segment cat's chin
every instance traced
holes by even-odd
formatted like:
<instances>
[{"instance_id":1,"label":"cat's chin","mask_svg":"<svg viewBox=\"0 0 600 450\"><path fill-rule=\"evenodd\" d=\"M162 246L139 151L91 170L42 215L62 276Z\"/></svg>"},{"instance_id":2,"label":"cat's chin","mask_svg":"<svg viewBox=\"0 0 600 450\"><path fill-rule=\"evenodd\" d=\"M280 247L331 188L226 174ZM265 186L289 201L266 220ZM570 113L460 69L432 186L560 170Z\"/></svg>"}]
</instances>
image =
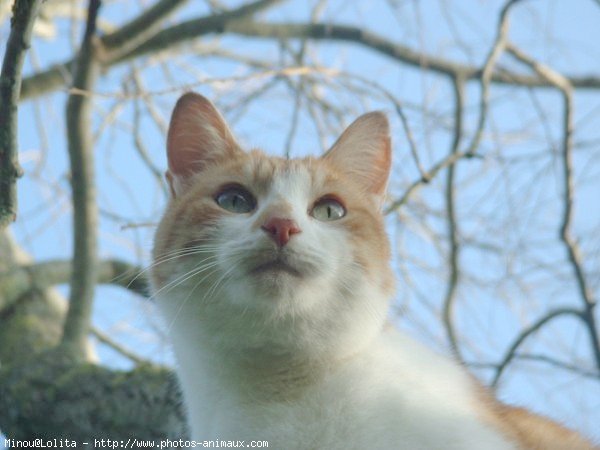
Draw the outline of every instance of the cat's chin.
<instances>
[{"instance_id":1,"label":"cat's chin","mask_svg":"<svg viewBox=\"0 0 600 450\"><path fill-rule=\"evenodd\" d=\"M274 261L267 262L254 267L248 271L247 275L252 281L256 294L271 300L290 297L301 285L305 285L306 275L295 267L281 261L274 260Z\"/></svg>"},{"instance_id":2,"label":"cat's chin","mask_svg":"<svg viewBox=\"0 0 600 450\"><path fill-rule=\"evenodd\" d=\"M294 277L300 278L304 276L300 270L289 263L281 259L274 259L269 261L261 263L249 270L249 275L257 277L275 277L288 275Z\"/></svg>"},{"instance_id":3,"label":"cat's chin","mask_svg":"<svg viewBox=\"0 0 600 450\"><path fill-rule=\"evenodd\" d=\"M299 302L298 295L313 287L315 283L320 284L323 273L319 273L313 265L296 258L279 254L266 258L256 258L246 262L238 268L240 276L235 283L244 293L245 298L249 295L254 297L261 303L258 299L265 301L264 305L280 304L289 302L294 303Z\"/></svg>"},{"instance_id":4,"label":"cat's chin","mask_svg":"<svg viewBox=\"0 0 600 450\"><path fill-rule=\"evenodd\" d=\"M313 277L323 272L318 267L318 262L310 260L302 252L292 248L278 249L267 246L248 253L239 266L239 270L248 278L257 282L270 281L287 282L296 283Z\"/></svg>"}]
</instances>

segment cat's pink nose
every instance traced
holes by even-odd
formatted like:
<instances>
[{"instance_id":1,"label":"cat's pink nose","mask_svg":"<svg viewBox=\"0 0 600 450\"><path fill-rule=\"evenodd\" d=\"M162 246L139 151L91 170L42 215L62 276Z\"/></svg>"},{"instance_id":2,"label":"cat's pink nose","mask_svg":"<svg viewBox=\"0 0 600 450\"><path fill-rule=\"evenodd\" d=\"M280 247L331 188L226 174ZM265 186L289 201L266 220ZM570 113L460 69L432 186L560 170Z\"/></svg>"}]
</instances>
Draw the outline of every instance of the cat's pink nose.
<instances>
[{"instance_id":1,"label":"cat's pink nose","mask_svg":"<svg viewBox=\"0 0 600 450\"><path fill-rule=\"evenodd\" d=\"M300 233L302 231L294 220L277 217L272 217L261 227L281 248L288 243L292 235Z\"/></svg>"}]
</instances>

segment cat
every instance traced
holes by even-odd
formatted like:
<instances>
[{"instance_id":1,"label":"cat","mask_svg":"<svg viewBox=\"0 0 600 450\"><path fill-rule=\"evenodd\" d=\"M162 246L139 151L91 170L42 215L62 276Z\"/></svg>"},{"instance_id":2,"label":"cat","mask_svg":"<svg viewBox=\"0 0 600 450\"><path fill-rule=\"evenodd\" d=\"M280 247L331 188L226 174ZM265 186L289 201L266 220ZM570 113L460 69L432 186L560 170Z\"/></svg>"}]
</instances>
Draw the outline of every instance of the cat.
<instances>
[{"instance_id":1,"label":"cat","mask_svg":"<svg viewBox=\"0 0 600 450\"><path fill-rule=\"evenodd\" d=\"M387 118L380 112L367 113L353 122L323 156L292 160L268 156L258 150L242 151L221 115L208 99L194 93L185 93L174 107L167 138L168 180L172 198L156 233L151 283L174 350L193 440L266 440L274 449L589 449L593 446L571 431L529 412L499 404L455 362L434 353L385 323L388 304L394 292L394 276L390 267L390 248L381 211L391 164L391 142Z\"/></svg>"}]
</instances>

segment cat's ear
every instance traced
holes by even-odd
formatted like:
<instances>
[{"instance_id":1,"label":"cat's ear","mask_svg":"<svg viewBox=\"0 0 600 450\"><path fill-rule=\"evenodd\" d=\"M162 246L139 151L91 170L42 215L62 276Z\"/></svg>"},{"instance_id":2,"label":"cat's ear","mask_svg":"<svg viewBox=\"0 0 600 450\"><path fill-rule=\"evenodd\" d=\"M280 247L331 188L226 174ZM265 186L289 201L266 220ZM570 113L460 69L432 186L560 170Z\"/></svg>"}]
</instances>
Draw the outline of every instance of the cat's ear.
<instances>
[{"instance_id":1,"label":"cat's ear","mask_svg":"<svg viewBox=\"0 0 600 450\"><path fill-rule=\"evenodd\" d=\"M372 112L361 116L352 123L323 157L349 176L367 192L375 195L378 201L382 204L391 165L391 143L388 119L382 112Z\"/></svg>"},{"instance_id":2,"label":"cat's ear","mask_svg":"<svg viewBox=\"0 0 600 450\"><path fill-rule=\"evenodd\" d=\"M172 114L168 132L167 141L168 170L166 174L173 197L179 196L187 186L191 177L202 170L208 164L225 158L229 158L241 151L224 119L212 103L204 97L191 91L179 98Z\"/></svg>"}]
</instances>

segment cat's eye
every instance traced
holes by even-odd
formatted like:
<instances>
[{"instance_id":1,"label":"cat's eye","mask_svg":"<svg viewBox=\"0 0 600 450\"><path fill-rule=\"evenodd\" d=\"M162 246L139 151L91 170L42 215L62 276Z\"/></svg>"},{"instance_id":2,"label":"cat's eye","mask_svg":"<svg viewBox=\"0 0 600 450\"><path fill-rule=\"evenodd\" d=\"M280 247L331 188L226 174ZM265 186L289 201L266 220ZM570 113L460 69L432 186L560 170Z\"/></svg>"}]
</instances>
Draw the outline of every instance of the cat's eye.
<instances>
[{"instance_id":1,"label":"cat's eye","mask_svg":"<svg viewBox=\"0 0 600 450\"><path fill-rule=\"evenodd\" d=\"M311 214L314 218L320 221L332 221L340 219L345 216L346 210L340 201L330 197L324 197L316 202L312 209Z\"/></svg>"},{"instance_id":2,"label":"cat's eye","mask_svg":"<svg viewBox=\"0 0 600 450\"><path fill-rule=\"evenodd\" d=\"M243 187L235 185L237 186L229 186L219 191L215 198L215 202L222 208L228 211L241 214L250 212L256 208L256 201L253 195Z\"/></svg>"}]
</instances>

